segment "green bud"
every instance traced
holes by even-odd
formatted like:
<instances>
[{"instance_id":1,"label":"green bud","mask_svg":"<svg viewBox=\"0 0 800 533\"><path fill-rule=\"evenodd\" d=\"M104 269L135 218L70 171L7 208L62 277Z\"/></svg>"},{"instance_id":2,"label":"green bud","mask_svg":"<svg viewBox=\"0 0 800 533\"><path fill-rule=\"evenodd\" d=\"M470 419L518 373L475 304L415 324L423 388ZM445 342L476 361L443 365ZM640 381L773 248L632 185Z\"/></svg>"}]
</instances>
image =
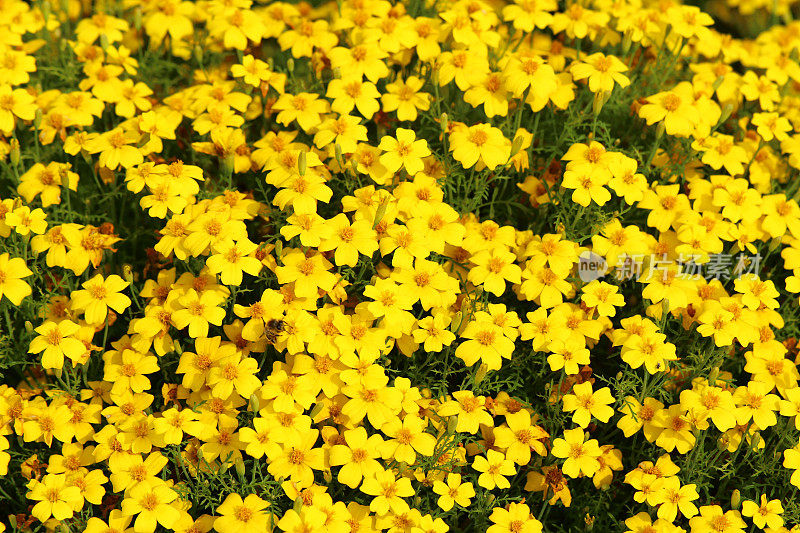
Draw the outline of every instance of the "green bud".
<instances>
[{"instance_id":1,"label":"green bud","mask_svg":"<svg viewBox=\"0 0 800 533\"><path fill-rule=\"evenodd\" d=\"M732 113L734 109L733 104L728 103L723 106L721 115L719 120L717 124L718 125L725 123Z\"/></svg>"},{"instance_id":2,"label":"green bud","mask_svg":"<svg viewBox=\"0 0 800 533\"><path fill-rule=\"evenodd\" d=\"M715 80L712 85L712 89L715 93L716 92L724 81L724 76L720 75Z\"/></svg>"},{"instance_id":3,"label":"green bud","mask_svg":"<svg viewBox=\"0 0 800 533\"><path fill-rule=\"evenodd\" d=\"M625 56L630 52L632 45L632 41L630 31L626 31L623 36L622 43L621 51L621 55Z\"/></svg>"},{"instance_id":4,"label":"green bud","mask_svg":"<svg viewBox=\"0 0 800 533\"><path fill-rule=\"evenodd\" d=\"M128 283L132 283L134 279L132 268L130 264L124 264L123 267L123 277Z\"/></svg>"},{"instance_id":5,"label":"green bud","mask_svg":"<svg viewBox=\"0 0 800 533\"><path fill-rule=\"evenodd\" d=\"M488 373L488 366L484 363L482 363L479 367L476 373L475 380L475 384L477 384L481 382L485 377Z\"/></svg>"},{"instance_id":6,"label":"green bud","mask_svg":"<svg viewBox=\"0 0 800 533\"><path fill-rule=\"evenodd\" d=\"M449 118L447 114L448 113L442 113L440 118L440 122L441 128L443 132L446 132L449 126Z\"/></svg>"},{"instance_id":7,"label":"green bud","mask_svg":"<svg viewBox=\"0 0 800 533\"><path fill-rule=\"evenodd\" d=\"M105 51L108 47L110 43L109 42L107 35L103 33L103 34L100 35L100 39L99 40L101 48Z\"/></svg>"},{"instance_id":8,"label":"green bud","mask_svg":"<svg viewBox=\"0 0 800 533\"><path fill-rule=\"evenodd\" d=\"M50 2L46 0L44 0L41 4L41 9L43 17L46 22L50 17L52 13L52 8Z\"/></svg>"},{"instance_id":9,"label":"green bud","mask_svg":"<svg viewBox=\"0 0 800 533\"><path fill-rule=\"evenodd\" d=\"M522 136L518 136L513 139L511 150L511 157L515 156L521 150L524 139Z\"/></svg>"},{"instance_id":10,"label":"green bud","mask_svg":"<svg viewBox=\"0 0 800 533\"><path fill-rule=\"evenodd\" d=\"M341 67L335 67L332 71L332 77L336 79L340 79L342 77L341 74Z\"/></svg>"},{"instance_id":11,"label":"green bud","mask_svg":"<svg viewBox=\"0 0 800 533\"><path fill-rule=\"evenodd\" d=\"M258 396L254 393L250 395L250 399L249 406L251 412L256 413L260 410L260 404Z\"/></svg>"},{"instance_id":12,"label":"green bud","mask_svg":"<svg viewBox=\"0 0 800 533\"><path fill-rule=\"evenodd\" d=\"M279 265L283 265L282 257L283 245L281 240L277 240L275 246L276 260Z\"/></svg>"},{"instance_id":13,"label":"green bud","mask_svg":"<svg viewBox=\"0 0 800 533\"><path fill-rule=\"evenodd\" d=\"M657 139L661 139L663 136L665 132L666 124L665 126L665 121L661 120L658 124L656 131L656 135Z\"/></svg>"},{"instance_id":14,"label":"green bud","mask_svg":"<svg viewBox=\"0 0 800 533\"><path fill-rule=\"evenodd\" d=\"M143 24L143 16L141 7L137 6L134 10L133 15L133 24L134 28L137 32L142 30Z\"/></svg>"},{"instance_id":15,"label":"green bud","mask_svg":"<svg viewBox=\"0 0 800 533\"><path fill-rule=\"evenodd\" d=\"M234 462L235 469L241 481L244 479L245 470L245 466L243 460L240 458Z\"/></svg>"},{"instance_id":16,"label":"green bud","mask_svg":"<svg viewBox=\"0 0 800 533\"><path fill-rule=\"evenodd\" d=\"M452 333L457 333L461 325L463 318L463 312L459 311L455 313L455 314L452 320L449 328Z\"/></svg>"},{"instance_id":17,"label":"green bud","mask_svg":"<svg viewBox=\"0 0 800 533\"><path fill-rule=\"evenodd\" d=\"M732 493L731 498L731 508L734 510L738 510L740 506L741 502L741 493L739 489L735 489Z\"/></svg>"},{"instance_id":18,"label":"green bud","mask_svg":"<svg viewBox=\"0 0 800 533\"><path fill-rule=\"evenodd\" d=\"M603 91L595 93L594 97L593 106L593 112L595 116L599 115L605 103L609 100L611 93L610 91Z\"/></svg>"},{"instance_id":19,"label":"green bud","mask_svg":"<svg viewBox=\"0 0 800 533\"><path fill-rule=\"evenodd\" d=\"M293 510L298 513L299 513L303 506L303 501L302 497L299 497L294 501L293 506Z\"/></svg>"},{"instance_id":20,"label":"green bud","mask_svg":"<svg viewBox=\"0 0 800 533\"><path fill-rule=\"evenodd\" d=\"M378 226L386 212L388 203L384 201L379 204L379 205L376 211L375 217L373 222L372 229L375 230Z\"/></svg>"},{"instance_id":21,"label":"green bud","mask_svg":"<svg viewBox=\"0 0 800 533\"><path fill-rule=\"evenodd\" d=\"M199 44L194 46L193 53L196 62L201 65L203 64L204 54L203 49Z\"/></svg>"},{"instance_id":22,"label":"green bud","mask_svg":"<svg viewBox=\"0 0 800 533\"><path fill-rule=\"evenodd\" d=\"M306 152L301 151L298 157L298 172L300 176L305 176L307 168L307 159Z\"/></svg>"},{"instance_id":23,"label":"green bud","mask_svg":"<svg viewBox=\"0 0 800 533\"><path fill-rule=\"evenodd\" d=\"M20 161L21 155L19 142L16 138L12 138L9 142L10 146L10 151L9 155L10 161L13 166L18 166Z\"/></svg>"},{"instance_id":24,"label":"green bud","mask_svg":"<svg viewBox=\"0 0 800 533\"><path fill-rule=\"evenodd\" d=\"M293 58L289 58L287 61L287 69L289 73L293 73L295 68L295 63Z\"/></svg>"},{"instance_id":25,"label":"green bud","mask_svg":"<svg viewBox=\"0 0 800 533\"><path fill-rule=\"evenodd\" d=\"M33 324L28 320L26 320L24 324L24 326L27 332L31 333L34 329Z\"/></svg>"},{"instance_id":26,"label":"green bud","mask_svg":"<svg viewBox=\"0 0 800 533\"><path fill-rule=\"evenodd\" d=\"M173 344L173 348L175 352L179 355L182 355L183 351L182 347L179 341L178 340L174 340Z\"/></svg>"},{"instance_id":27,"label":"green bud","mask_svg":"<svg viewBox=\"0 0 800 533\"><path fill-rule=\"evenodd\" d=\"M339 163L340 167L344 167L345 165L344 161L344 157L342 149L339 143L336 143L334 146L335 157L338 164Z\"/></svg>"}]
</instances>

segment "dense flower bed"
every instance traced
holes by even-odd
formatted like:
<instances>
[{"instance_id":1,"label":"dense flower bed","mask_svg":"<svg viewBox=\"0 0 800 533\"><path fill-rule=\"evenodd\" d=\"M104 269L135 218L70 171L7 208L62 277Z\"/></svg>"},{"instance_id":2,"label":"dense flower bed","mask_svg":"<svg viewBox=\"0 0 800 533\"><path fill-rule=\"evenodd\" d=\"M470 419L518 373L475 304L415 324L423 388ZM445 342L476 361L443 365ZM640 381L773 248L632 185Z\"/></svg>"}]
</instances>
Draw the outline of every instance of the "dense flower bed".
<instances>
[{"instance_id":1,"label":"dense flower bed","mask_svg":"<svg viewBox=\"0 0 800 533\"><path fill-rule=\"evenodd\" d=\"M800 531L800 378L797 340L800 326L800 27L787 0L710 2L701 8L670 0L498 1L468 0L343 0L316 5L244 0L0 1L0 531L290 533L398 533L588 531L723 533Z\"/></svg>"}]
</instances>

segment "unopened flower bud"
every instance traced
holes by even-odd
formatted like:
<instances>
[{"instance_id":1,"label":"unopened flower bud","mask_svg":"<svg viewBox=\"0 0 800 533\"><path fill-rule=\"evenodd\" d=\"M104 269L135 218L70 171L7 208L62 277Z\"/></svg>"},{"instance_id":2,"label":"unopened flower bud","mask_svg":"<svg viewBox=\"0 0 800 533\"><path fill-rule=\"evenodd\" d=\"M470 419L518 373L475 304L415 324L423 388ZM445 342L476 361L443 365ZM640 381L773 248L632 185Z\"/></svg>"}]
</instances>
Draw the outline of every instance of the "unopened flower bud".
<instances>
[{"instance_id":1,"label":"unopened flower bud","mask_svg":"<svg viewBox=\"0 0 800 533\"><path fill-rule=\"evenodd\" d=\"M10 151L9 155L10 161L13 166L17 166L19 164L21 155L19 142L16 138L12 138L9 142L10 147Z\"/></svg>"},{"instance_id":2,"label":"unopened flower bud","mask_svg":"<svg viewBox=\"0 0 800 533\"><path fill-rule=\"evenodd\" d=\"M26 320L24 324L25 330L30 333L31 332L34 330L33 324L28 320Z\"/></svg>"},{"instance_id":3,"label":"unopened flower bud","mask_svg":"<svg viewBox=\"0 0 800 533\"><path fill-rule=\"evenodd\" d=\"M277 240L276 243L275 248L276 260L279 265L283 265L282 253L283 249L283 245L281 240Z\"/></svg>"},{"instance_id":4,"label":"unopened flower bud","mask_svg":"<svg viewBox=\"0 0 800 533\"><path fill-rule=\"evenodd\" d=\"M463 318L463 312L459 311L455 313L455 314L452 320L449 328L452 333L457 333L461 325Z\"/></svg>"},{"instance_id":5,"label":"unopened flower bud","mask_svg":"<svg viewBox=\"0 0 800 533\"><path fill-rule=\"evenodd\" d=\"M475 380L475 384L477 384L481 382L485 377L488 373L488 366L484 363L480 365L476 374Z\"/></svg>"},{"instance_id":6,"label":"unopened flower bud","mask_svg":"<svg viewBox=\"0 0 800 533\"><path fill-rule=\"evenodd\" d=\"M718 124L722 124L727 121L727 120L731 115L734 109L734 104L728 103L723 106L721 115Z\"/></svg>"},{"instance_id":7,"label":"unopened flower bud","mask_svg":"<svg viewBox=\"0 0 800 533\"><path fill-rule=\"evenodd\" d=\"M448 113L442 113L440 119L440 123L442 131L445 132L448 130L449 124L449 118L447 114Z\"/></svg>"},{"instance_id":8,"label":"unopened flower bud","mask_svg":"<svg viewBox=\"0 0 800 533\"><path fill-rule=\"evenodd\" d=\"M42 121L43 115L41 108L37 108L35 114L33 124L35 129L39 129Z\"/></svg>"},{"instance_id":9,"label":"unopened flower bud","mask_svg":"<svg viewBox=\"0 0 800 533\"><path fill-rule=\"evenodd\" d=\"M197 63L201 65L203 64L204 54L202 47L199 44L194 46L193 52L194 58Z\"/></svg>"},{"instance_id":10,"label":"unopened flower bud","mask_svg":"<svg viewBox=\"0 0 800 533\"><path fill-rule=\"evenodd\" d=\"M623 56L628 54L632 46L632 41L630 31L626 31L623 36L622 42L622 46L621 51Z\"/></svg>"},{"instance_id":11,"label":"unopened flower bud","mask_svg":"<svg viewBox=\"0 0 800 533\"><path fill-rule=\"evenodd\" d=\"M338 79L342 78L341 77L341 67L336 67L332 70L332 74L333 78Z\"/></svg>"},{"instance_id":12,"label":"unopened flower bud","mask_svg":"<svg viewBox=\"0 0 800 533\"><path fill-rule=\"evenodd\" d=\"M712 368L708 378L708 382L710 386L715 386L716 383L718 378L720 369L716 366Z\"/></svg>"},{"instance_id":13,"label":"unopened flower bud","mask_svg":"<svg viewBox=\"0 0 800 533\"><path fill-rule=\"evenodd\" d=\"M716 92L724 81L724 76L720 74L715 80L712 85L712 89L715 93Z\"/></svg>"},{"instance_id":14,"label":"unopened flower bud","mask_svg":"<svg viewBox=\"0 0 800 533\"><path fill-rule=\"evenodd\" d=\"M183 352L182 347L179 341L175 340L173 343L173 348L175 352L179 355L182 355Z\"/></svg>"},{"instance_id":15,"label":"unopened flower bud","mask_svg":"<svg viewBox=\"0 0 800 533\"><path fill-rule=\"evenodd\" d=\"M105 51L108 47L110 43L109 42L108 37L105 33L101 33L99 40L99 41L101 48Z\"/></svg>"},{"instance_id":16,"label":"unopened flower bud","mask_svg":"<svg viewBox=\"0 0 800 533\"><path fill-rule=\"evenodd\" d=\"M234 462L236 472L240 479L244 479L245 470L245 466L243 460L240 458Z\"/></svg>"},{"instance_id":17,"label":"unopened flower bud","mask_svg":"<svg viewBox=\"0 0 800 533\"><path fill-rule=\"evenodd\" d=\"M739 489L735 489L732 493L731 498L731 508L734 510L738 510L740 506L741 502L741 493Z\"/></svg>"},{"instance_id":18,"label":"unopened flower bud","mask_svg":"<svg viewBox=\"0 0 800 533\"><path fill-rule=\"evenodd\" d=\"M287 61L287 69L289 73L294 73L295 63L293 58L289 58Z\"/></svg>"},{"instance_id":19,"label":"unopened flower bud","mask_svg":"<svg viewBox=\"0 0 800 533\"><path fill-rule=\"evenodd\" d=\"M307 159L306 152L300 151L298 158L298 172L300 176L305 176L307 168Z\"/></svg>"},{"instance_id":20,"label":"unopened flower bud","mask_svg":"<svg viewBox=\"0 0 800 533\"><path fill-rule=\"evenodd\" d=\"M342 149L340 144L336 143L334 146L334 151L336 160L340 167L344 167L344 158Z\"/></svg>"},{"instance_id":21,"label":"unopened flower bud","mask_svg":"<svg viewBox=\"0 0 800 533\"><path fill-rule=\"evenodd\" d=\"M601 91L594 94L593 108L593 112L595 116L599 115L604 105L610 97L611 93L610 91Z\"/></svg>"},{"instance_id":22,"label":"unopened flower bud","mask_svg":"<svg viewBox=\"0 0 800 533\"><path fill-rule=\"evenodd\" d=\"M524 142L524 138L522 136L518 136L513 139L511 150L511 157L517 155L520 151Z\"/></svg>"},{"instance_id":23,"label":"unopened flower bud","mask_svg":"<svg viewBox=\"0 0 800 533\"><path fill-rule=\"evenodd\" d=\"M132 283L134 279L132 268L130 264L124 264L123 267L123 277L128 283Z\"/></svg>"},{"instance_id":24,"label":"unopened flower bud","mask_svg":"<svg viewBox=\"0 0 800 533\"><path fill-rule=\"evenodd\" d=\"M379 205L376 211L375 217L373 223L372 229L374 230L377 228L386 212L388 203L384 201L379 204Z\"/></svg>"},{"instance_id":25,"label":"unopened flower bud","mask_svg":"<svg viewBox=\"0 0 800 533\"><path fill-rule=\"evenodd\" d=\"M330 470L327 470L323 471L323 479L324 479L326 483L331 483L333 479L333 478L332 474Z\"/></svg>"},{"instance_id":26,"label":"unopened flower bud","mask_svg":"<svg viewBox=\"0 0 800 533\"><path fill-rule=\"evenodd\" d=\"M260 409L260 402L258 396L254 393L250 395L249 404L249 408L251 412L255 413L259 411Z\"/></svg>"}]
</instances>

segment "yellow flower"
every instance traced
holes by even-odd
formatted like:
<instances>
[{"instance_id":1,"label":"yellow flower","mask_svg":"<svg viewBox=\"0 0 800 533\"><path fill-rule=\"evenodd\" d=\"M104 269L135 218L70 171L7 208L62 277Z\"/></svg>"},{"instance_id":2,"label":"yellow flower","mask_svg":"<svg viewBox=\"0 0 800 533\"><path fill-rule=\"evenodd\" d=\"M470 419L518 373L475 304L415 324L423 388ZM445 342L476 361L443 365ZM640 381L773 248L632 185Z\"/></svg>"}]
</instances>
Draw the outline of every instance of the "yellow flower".
<instances>
[{"instance_id":1,"label":"yellow flower","mask_svg":"<svg viewBox=\"0 0 800 533\"><path fill-rule=\"evenodd\" d=\"M384 136L381 140L379 147L384 153L380 155L380 163L391 173L395 173L403 167L411 177L424 169L422 158L432 155L425 139L417 139L414 130L398 128L394 138L390 136Z\"/></svg>"},{"instance_id":2,"label":"yellow flower","mask_svg":"<svg viewBox=\"0 0 800 533\"><path fill-rule=\"evenodd\" d=\"M475 496L475 491L471 482L462 482L461 475L451 473L447 475L446 483L439 480L435 481L432 488L433 492L441 496L437 499L437 504L443 511L448 511L452 509L455 503L462 507L467 508L470 503L470 499Z\"/></svg>"},{"instance_id":3,"label":"yellow flower","mask_svg":"<svg viewBox=\"0 0 800 533\"><path fill-rule=\"evenodd\" d=\"M238 494L234 493L228 495L223 502L216 510L217 516L214 520L214 529L220 533L245 533L254 529L263 530L268 528L270 517L265 511L270 504L254 494L249 494L244 499Z\"/></svg>"},{"instance_id":4,"label":"yellow flower","mask_svg":"<svg viewBox=\"0 0 800 533\"><path fill-rule=\"evenodd\" d=\"M83 506L83 500L77 487L67 485L67 478L65 474L48 474L39 481L33 478L27 485L29 491L25 497L38 502L33 507L31 511L32 516L43 522L52 517L60 521L71 518L75 512L79 512Z\"/></svg>"},{"instance_id":5,"label":"yellow flower","mask_svg":"<svg viewBox=\"0 0 800 533\"><path fill-rule=\"evenodd\" d=\"M72 336L80 330L80 326L67 319L57 322L48 320L34 330L39 335L30 342L29 353L42 353L42 364L43 368L62 369L64 361L64 357L68 357L74 362L78 360L84 352L86 348L82 342Z\"/></svg>"},{"instance_id":6,"label":"yellow flower","mask_svg":"<svg viewBox=\"0 0 800 533\"><path fill-rule=\"evenodd\" d=\"M88 323L93 325L102 324L106 319L109 307L120 314L131 305L131 299L120 292L130 284L117 275L111 275L104 279L100 273L82 284L83 289L71 292L72 308L84 312L84 318Z\"/></svg>"},{"instance_id":7,"label":"yellow flower","mask_svg":"<svg viewBox=\"0 0 800 533\"><path fill-rule=\"evenodd\" d=\"M510 487L510 483L506 477L516 474L516 469L513 462L506 458L504 454L496 450L488 449L485 456L476 456L471 467L481 473L478 479L478 485L488 490L492 490L496 487L500 489L505 489Z\"/></svg>"},{"instance_id":8,"label":"yellow flower","mask_svg":"<svg viewBox=\"0 0 800 533\"><path fill-rule=\"evenodd\" d=\"M573 387L572 393L563 397L563 410L566 412L573 412L572 420L582 428L587 428L592 416L603 422L607 422L613 415L614 411L610 404L613 404L615 400L608 387L604 387L596 391L592 391L592 386L590 382L584 382Z\"/></svg>"},{"instance_id":9,"label":"yellow flower","mask_svg":"<svg viewBox=\"0 0 800 533\"><path fill-rule=\"evenodd\" d=\"M593 93L605 92L609 92L613 90L615 83L622 88L624 88L630 85L630 79L622 73L628 71L628 67L623 64L618 58L612 55L606 55L599 52L588 56L581 61L574 63L570 66L570 70L575 80L588 79L589 88Z\"/></svg>"},{"instance_id":10,"label":"yellow flower","mask_svg":"<svg viewBox=\"0 0 800 533\"><path fill-rule=\"evenodd\" d=\"M402 121L413 121L417 119L418 111L427 111L430 106L430 94L419 92L423 85L424 81L415 76L410 76L404 81L399 79L392 83L386 85L386 92L381 97L382 107L384 112L389 112L396 111L398 119Z\"/></svg>"},{"instance_id":11,"label":"yellow flower","mask_svg":"<svg viewBox=\"0 0 800 533\"><path fill-rule=\"evenodd\" d=\"M15 257L11 258L7 252L0 255L0 301L4 297L8 299L14 306L19 306L24 298L28 297L32 292L32 288L21 279L30 276L34 273L27 267L24 259Z\"/></svg>"},{"instance_id":12,"label":"yellow flower","mask_svg":"<svg viewBox=\"0 0 800 533\"><path fill-rule=\"evenodd\" d=\"M577 478L583 475L591 477L601 468L598 459L602 453L596 439L585 440L584 431L581 427L564 431L564 438L558 438L554 440L551 452L554 456L565 460L562 470L568 477Z\"/></svg>"},{"instance_id":13,"label":"yellow flower","mask_svg":"<svg viewBox=\"0 0 800 533\"><path fill-rule=\"evenodd\" d=\"M453 158L460 162L464 168L470 168L480 161L490 170L494 170L498 166L507 163L511 153L511 142L503 136L502 131L488 124L477 124L470 127L456 127L450 135L450 149L453 153Z\"/></svg>"}]
</instances>

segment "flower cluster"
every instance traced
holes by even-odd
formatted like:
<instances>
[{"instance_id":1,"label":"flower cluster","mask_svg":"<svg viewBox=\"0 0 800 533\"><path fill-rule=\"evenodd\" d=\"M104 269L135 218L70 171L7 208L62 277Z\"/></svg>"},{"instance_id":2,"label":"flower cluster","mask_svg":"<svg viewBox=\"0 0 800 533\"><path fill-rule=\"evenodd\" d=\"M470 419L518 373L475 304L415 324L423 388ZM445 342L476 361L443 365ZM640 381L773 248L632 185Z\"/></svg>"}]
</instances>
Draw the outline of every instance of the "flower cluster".
<instances>
[{"instance_id":1,"label":"flower cluster","mask_svg":"<svg viewBox=\"0 0 800 533\"><path fill-rule=\"evenodd\" d=\"M740 0L704 10L675 1L603 0L560 3L550 0L349 0L312 4L247 0L160 0L107 2L0 0L0 510L0 531L174 532L399 533L589 531L724 533L800 531L800 305L800 23L792 22L793 2ZM744 258L731 275L698 277L687 272L735 256ZM583 271L585 261L597 261L629 276Z\"/></svg>"}]
</instances>

